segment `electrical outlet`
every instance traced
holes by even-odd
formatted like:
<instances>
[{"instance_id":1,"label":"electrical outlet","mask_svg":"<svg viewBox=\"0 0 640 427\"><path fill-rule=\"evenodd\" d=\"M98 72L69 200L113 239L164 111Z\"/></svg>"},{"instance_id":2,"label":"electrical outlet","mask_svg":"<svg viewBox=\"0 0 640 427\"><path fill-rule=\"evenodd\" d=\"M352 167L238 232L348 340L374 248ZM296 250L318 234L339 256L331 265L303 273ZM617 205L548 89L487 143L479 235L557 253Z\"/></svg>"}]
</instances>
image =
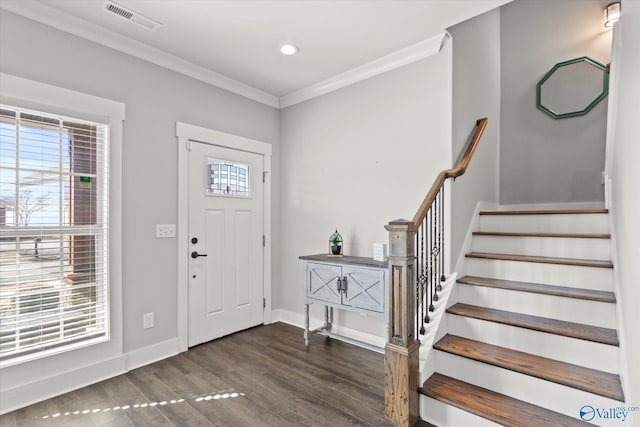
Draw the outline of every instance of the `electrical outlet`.
<instances>
[{"instance_id":1,"label":"electrical outlet","mask_svg":"<svg viewBox=\"0 0 640 427\"><path fill-rule=\"evenodd\" d=\"M176 225L174 224L156 224L156 238L175 238L176 236Z\"/></svg>"},{"instance_id":2,"label":"electrical outlet","mask_svg":"<svg viewBox=\"0 0 640 427\"><path fill-rule=\"evenodd\" d=\"M154 312L149 312L151 313L147 313L143 314L143 329L148 329L154 327L154 320L155 322L154 316Z\"/></svg>"}]
</instances>

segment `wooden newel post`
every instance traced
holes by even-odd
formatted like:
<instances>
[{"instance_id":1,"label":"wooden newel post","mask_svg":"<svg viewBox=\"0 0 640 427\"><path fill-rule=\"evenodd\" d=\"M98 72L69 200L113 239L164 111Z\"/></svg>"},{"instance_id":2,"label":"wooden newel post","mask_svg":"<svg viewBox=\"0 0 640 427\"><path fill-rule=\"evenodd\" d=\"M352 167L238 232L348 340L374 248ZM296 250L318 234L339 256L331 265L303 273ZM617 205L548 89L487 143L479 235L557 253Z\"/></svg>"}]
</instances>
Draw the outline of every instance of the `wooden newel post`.
<instances>
[{"instance_id":1,"label":"wooden newel post","mask_svg":"<svg viewBox=\"0 0 640 427\"><path fill-rule=\"evenodd\" d=\"M385 227L389 233L390 314L388 343L385 348L385 414L388 419L400 426L412 427L419 420L419 344L416 339L415 322L415 295L416 291L415 274L415 242L416 228L410 220L397 220L391 222Z\"/></svg>"}]
</instances>

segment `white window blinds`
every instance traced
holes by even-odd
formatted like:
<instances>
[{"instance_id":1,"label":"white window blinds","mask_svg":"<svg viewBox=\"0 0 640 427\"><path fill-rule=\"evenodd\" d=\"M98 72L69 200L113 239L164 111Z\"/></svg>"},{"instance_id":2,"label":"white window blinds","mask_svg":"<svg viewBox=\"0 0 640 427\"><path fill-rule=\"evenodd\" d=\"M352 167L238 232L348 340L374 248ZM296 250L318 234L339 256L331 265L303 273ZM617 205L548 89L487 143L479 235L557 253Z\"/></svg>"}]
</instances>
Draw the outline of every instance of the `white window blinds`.
<instances>
[{"instance_id":1,"label":"white window blinds","mask_svg":"<svg viewBox=\"0 0 640 427\"><path fill-rule=\"evenodd\" d=\"M107 125L0 105L0 366L108 339L108 158Z\"/></svg>"}]
</instances>

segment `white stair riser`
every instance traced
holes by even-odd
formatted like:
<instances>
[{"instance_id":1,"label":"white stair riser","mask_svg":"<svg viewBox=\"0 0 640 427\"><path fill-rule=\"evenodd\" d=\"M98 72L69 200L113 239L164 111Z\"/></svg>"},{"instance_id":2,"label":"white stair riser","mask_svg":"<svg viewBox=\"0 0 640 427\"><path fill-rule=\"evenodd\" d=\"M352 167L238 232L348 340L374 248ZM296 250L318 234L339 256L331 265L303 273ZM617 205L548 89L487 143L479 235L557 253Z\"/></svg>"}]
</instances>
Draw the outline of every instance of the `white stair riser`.
<instances>
[{"instance_id":1,"label":"white stair riser","mask_svg":"<svg viewBox=\"0 0 640 427\"><path fill-rule=\"evenodd\" d=\"M470 339L548 358L613 373L619 373L618 358L618 347L542 332L461 316L447 314L448 333ZM437 363L435 368L439 370Z\"/></svg>"},{"instance_id":2,"label":"white stair riser","mask_svg":"<svg viewBox=\"0 0 640 427\"><path fill-rule=\"evenodd\" d=\"M422 419L439 427L459 427L463 426L484 427L500 427L500 425L493 422L482 417L477 416L471 413L453 406L420 394L420 413Z\"/></svg>"},{"instance_id":3,"label":"white stair riser","mask_svg":"<svg viewBox=\"0 0 640 427\"><path fill-rule=\"evenodd\" d=\"M521 236L494 236L474 235L472 245L473 251L482 252L524 255L589 259L602 260L610 260L610 239L577 238L560 238Z\"/></svg>"},{"instance_id":4,"label":"white stair riser","mask_svg":"<svg viewBox=\"0 0 640 427\"><path fill-rule=\"evenodd\" d=\"M420 380L419 384L421 385L436 371L435 360L435 351L433 348L433 344L428 345L428 346L421 342L419 354L419 358Z\"/></svg>"},{"instance_id":5,"label":"white stair riser","mask_svg":"<svg viewBox=\"0 0 640 427\"><path fill-rule=\"evenodd\" d=\"M606 214L543 214L541 215L480 215L479 222L479 231L507 232L535 232L558 233L573 233L608 234L608 219Z\"/></svg>"},{"instance_id":6,"label":"white stair riser","mask_svg":"<svg viewBox=\"0 0 640 427\"><path fill-rule=\"evenodd\" d=\"M614 329L616 329L615 304L571 298L502 289L458 283L459 291L459 302L490 308L578 323Z\"/></svg>"},{"instance_id":7,"label":"white stair riser","mask_svg":"<svg viewBox=\"0 0 640 427\"><path fill-rule=\"evenodd\" d=\"M439 373L527 402L571 417L578 418L580 409L585 405L589 405L601 407L612 407L623 406L622 402L552 382L487 364L444 352L438 351L436 355L436 361Z\"/></svg>"},{"instance_id":8,"label":"white stair riser","mask_svg":"<svg viewBox=\"0 0 640 427\"><path fill-rule=\"evenodd\" d=\"M612 291L612 269L608 268L592 267L526 262L499 260L471 258L469 256L466 260L466 269L468 275L501 279L574 287L595 290Z\"/></svg>"}]
</instances>

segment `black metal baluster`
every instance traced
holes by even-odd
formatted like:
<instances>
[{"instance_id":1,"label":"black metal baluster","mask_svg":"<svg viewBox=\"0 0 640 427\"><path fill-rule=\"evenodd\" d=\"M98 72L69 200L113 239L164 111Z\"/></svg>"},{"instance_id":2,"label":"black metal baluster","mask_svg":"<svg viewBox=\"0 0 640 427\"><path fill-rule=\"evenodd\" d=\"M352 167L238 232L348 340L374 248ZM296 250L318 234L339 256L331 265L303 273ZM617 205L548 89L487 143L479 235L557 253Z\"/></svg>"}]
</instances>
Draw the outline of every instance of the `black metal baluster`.
<instances>
[{"instance_id":1,"label":"black metal baluster","mask_svg":"<svg viewBox=\"0 0 640 427\"><path fill-rule=\"evenodd\" d=\"M431 229L432 237L431 247L432 259L433 259L432 284L431 290L432 294L432 301L438 301L439 297L437 291L437 284L439 281L438 269L437 252L437 229L436 229L438 221L438 201L437 194L431 207L432 214L433 218Z\"/></svg>"},{"instance_id":2,"label":"black metal baluster","mask_svg":"<svg viewBox=\"0 0 640 427\"><path fill-rule=\"evenodd\" d=\"M428 255L429 259L428 274L428 291L430 299L430 302L428 310L433 313L434 307L433 282L433 254L431 249L433 245L433 231L432 233L433 225L433 207L432 205L428 212L429 219L428 226Z\"/></svg>"},{"instance_id":3,"label":"black metal baluster","mask_svg":"<svg viewBox=\"0 0 640 427\"><path fill-rule=\"evenodd\" d=\"M428 253L424 250L428 244L428 230L427 226L428 220L426 215L422 223L423 237L424 241L423 242L422 263L423 269L422 268L423 274L422 278L423 280L423 290L424 290L422 303L424 304L423 307L422 317L425 323L430 323L430 317L428 313L429 296L428 289L428 278L427 259Z\"/></svg>"},{"instance_id":4,"label":"black metal baluster","mask_svg":"<svg viewBox=\"0 0 640 427\"><path fill-rule=\"evenodd\" d=\"M429 257L428 248L424 253L425 276L425 292L426 296L425 303L426 304L425 317L429 316L428 311L428 306L429 308L431 303L430 298L430 293L429 288L430 284ZM428 210L424 220L425 244L425 248L429 247L430 238L429 231L429 216L430 214Z\"/></svg>"},{"instance_id":5,"label":"black metal baluster","mask_svg":"<svg viewBox=\"0 0 640 427\"><path fill-rule=\"evenodd\" d=\"M420 256L418 258L419 275L418 278L419 295L419 299L418 303L420 308L417 314L418 316L417 321L420 322L420 326L419 331L420 335L424 335L426 331L425 326L425 319L423 314L425 309L424 294L424 287L425 283L424 278L424 262L422 261L424 257L424 227L421 225L419 229L420 241L419 248L420 252Z\"/></svg>"},{"instance_id":6,"label":"black metal baluster","mask_svg":"<svg viewBox=\"0 0 640 427\"><path fill-rule=\"evenodd\" d=\"M441 291L442 289L442 285L446 280L444 270L444 258L445 254L444 239L444 206L445 196L444 194L445 190L444 184L440 191L440 203L441 213L440 217L439 238L440 260L440 273L441 271L440 279L440 283L438 286L438 290Z\"/></svg>"},{"instance_id":7,"label":"black metal baluster","mask_svg":"<svg viewBox=\"0 0 640 427\"><path fill-rule=\"evenodd\" d=\"M438 302L438 293L441 289L437 287L440 285L440 218L439 201L438 197L440 194L439 190L434 199L432 208L434 213L433 230L433 248L431 249L433 252L433 292L435 296L434 299Z\"/></svg>"},{"instance_id":8,"label":"black metal baluster","mask_svg":"<svg viewBox=\"0 0 640 427\"><path fill-rule=\"evenodd\" d=\"M420 297L420 280L419 265L419 261L416 267L416 294L415 298L416 316L417 314L416 321L416 331L421 331L419 318L421 310ZM419 252L419 239L420 229L418 228L415 238L415 247L418 254Z\"/></svg>"}]
</instances>

